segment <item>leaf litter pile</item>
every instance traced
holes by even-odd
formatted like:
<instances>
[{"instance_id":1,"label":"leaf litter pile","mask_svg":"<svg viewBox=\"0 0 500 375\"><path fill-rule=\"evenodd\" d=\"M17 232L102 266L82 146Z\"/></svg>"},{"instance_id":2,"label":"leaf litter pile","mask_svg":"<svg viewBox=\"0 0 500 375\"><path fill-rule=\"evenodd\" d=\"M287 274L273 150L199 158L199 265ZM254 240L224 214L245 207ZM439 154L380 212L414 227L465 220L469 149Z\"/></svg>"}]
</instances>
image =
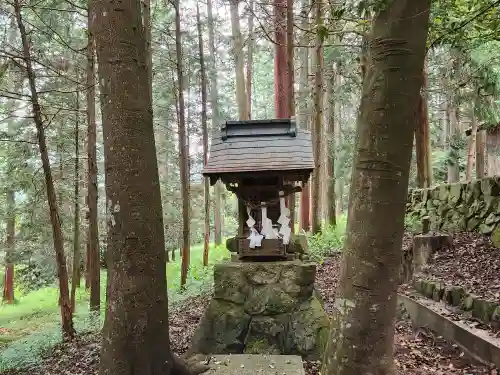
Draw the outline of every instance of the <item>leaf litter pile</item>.
<instances>
[{"instance_id":1,"label":"leaf litter pile","mask_svg":"<svg viewBox=\"0 0 500 375\"><path fill-rule=\"evenodd\" d=\"M409 321L401 320L396 323L395 348L395 360L397 375L451 374L477 375L481 374L496 375L495 371L480 365L472 365L461 350L431 332L423 330L414 331ZM33 368L6 372L0 375L30 375L34 374L55 375L98 375L100 343L101 337L99 333L81 335L78 341L72 343L58 345L49 355ZM170 335L173 351L181 355L186 352L195 329L211 296L205 296L192 297L176 309L170 309ZM340 256L336 255L318 266L316 286L324 301L327 312L332 314L334 303L334 295L338 281ZM319 375L320 362L305 362L306 375Z\"/></svg>"},{"instance_id":2,"label":"leaf litter pile","mask_svg":"<svg viewBox=\"0 0 500 375\"><path fill-rule=\"evenodd\" d=\"M458 233L453 236L453 247L443 247L434 253L429 264L423 271L424 274L437 278L442 281L447 285L459 286L479 297L494 300L500 300L500 249L493 246L489 237L476 233Z\"/></svg>"}]
</instances>

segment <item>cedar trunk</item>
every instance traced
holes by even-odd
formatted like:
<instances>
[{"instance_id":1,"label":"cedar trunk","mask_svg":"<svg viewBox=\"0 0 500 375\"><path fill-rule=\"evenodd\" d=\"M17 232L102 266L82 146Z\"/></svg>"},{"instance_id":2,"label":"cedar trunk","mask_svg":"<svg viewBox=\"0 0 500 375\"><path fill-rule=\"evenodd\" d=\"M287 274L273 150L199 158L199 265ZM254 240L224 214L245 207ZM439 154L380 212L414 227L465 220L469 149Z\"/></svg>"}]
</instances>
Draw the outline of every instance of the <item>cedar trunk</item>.
<instances>
[{"instance_id":1,"label":"cedar trunk","mask_svg":"<svg viewBox=\"0 0 500 375\"><path fill-rule=\"evenodd\" d=\"M305 129L310 129L310 117L308 112L309 88L308 75L309 77L309 48L301 48L300 53L299 90L298 110L297 119L298 126ZM301 230L308 231L310 230L310 184L304 184L300 196L300 214L299 227ZM304 30L302 34L300 44L303 45L308 45L308 34L306 30L309 28L309 22L308 17L310 4L310 0L302 0L301 5L301 19L302 17L301 29Z\"/></svg>"},{"instance_id":2,"label":"cedar trunk","mask_svg":"<svg viewBox=\"0 0 500 375\"><path fill-rule=\"evenodd\" d=\"M6 195L7 212L6 225L6 230L7 234L6 243L5 269L3 289L3 302L11 305L14 301L14 262L13 258L14 254L15 238L15 192L9 188Z\"/></svg>"},{"instance_id":3,"label":"cedar trunk","mask_svg":"<svg viewBox=\"0 0 500 375\"><path fill-rule=\"evenodd\" d=\"M432 182L432 173L430 161L430 144L429 121L427 100L423 93L421 93L419 101L418 114L419 121L415 130L416 155L417 173L417 185L421 188L427 188L431 186ZM423 72L423 80L422 91L426 89L427 85L427 74L425 70Z\"/></svg>"},{"instance_id":4,"label":"cedar trunk","mask_svg":"<svg viewBox=\"0 0 500 375\"><path fill-rule=\"evenodd\" d=\"M353 167L346 241L342 261L340 280L330 334L321 373L325 375L347 375L362 374L385 375L393 373L393 347L394 325L401 250L410 163L419 97L428 30L430 0L392 0L375 17L369 49L369 57L357 124L356 151Z\"/></svg>"},{"instance_id":5,"label":"cedar trunk","mask_svg":"<svg viewBox=\"0 0 500 375\"><path fill-rule=\"evenodd\" d=\"M321 32L316 32L315 58L316 68L315 66L314 95L314 120L313 137L314 143L313 145L315 169L312 178L311 201L312 210L311 217L311 223L313 235L321 231L321 200L322 162L321 158L322 142L321 136L323 124L322 112L323 106L323 69L324 65L323 48L323 36ZM324 4L323 0L317 0L315 4L316 12L316 22L318 28L323 26L323 20Z\"/></svg>"},{"instance_id":6,"label":"cedar trunk","mask_svg":"<svg viewBox=\"0 0 500 375\"><path fill-rule=\"evenodd\" d=\"M88 23L87 65L87 93L87 155L88 171L87 194L88 216L88 243L87 252L88 282L90 289L90 310L95 311L100 311L100 258L99 245L98 222L98 199L97 176L96 135L95 83L95 44L93 32L93 25L94 3L89 0Z\"/></svg>"},{"instance_id":7,"label":"cedar trunk","mask_svg":"<svg viewBox=\"0 0 500 375\"><path fill-rule=\"evenodd\" d=\"M62 331L65 339L70 339L74 337L75 333L73 325L73 318L70 301L67 268L64 250L63 236L60 219L56 193L48 154L45 130L36 84L31 55L30 47L25 27L22 18L20 0L14 0L14 9L18 27L20 32L23 50L23 59L25 64L26 72L29 84L31 101L33 113L33 118L37 132L37 137L45 180L48 204L53 234L54 249L56 254L56 259L59 283L59 304L61 313Z\"/></svg>"},{"instance_id":8,"label":"cedar trunk","mask_svg":"<svg viewBox=\"0 0 500 375\"><path fill-rule=\"evenodd\" d=\"M200 72L201 80L200 84L201 88L201 92L202 106L201 117L203 136L203 159L204 165L207 165L208 159L208 137L207 104L207 83L205 65L204 52L201 22L199 8L197 3L197 24L198 38L199 52ZM208 267L210 232L210 189L209 178L204 178L204 242L203 265Z\"/></svg>"},{"instance_id":9,"label":"cedar trunk","mask_svg":"<svg viewBox=\"0 0 500 375\"><path fill-rule=\"evenodd\" d=\"M81 260L80 249L80 200L79 183L80 185L79 176L79 165L80 161L79 156L79 100L79 90L76 93L76 104L75 127L75 153L74 170L75 174L74 179L74 215L73 238L73 258L72 271L71 294L71 307L73 312L75 312L75 302L76 290L79 285Z\"/></svg>"},{"instance_id":10,"label":"cedar trunk","mask_svg":"<svg viewBox=\"0 0 500 375\"><path fill-rule=\"evenodd\" d=\"M476 133L476 178L479 179L484 178L485 172L485 132L484 130Z\"/></svg>"},{"instance_id":11,"label":"cedar trunk","mask_svg":"<svg viewBox=\"0 0 500 375\"><path fill-rule=\"evenodd\" d=\"M215 28L212 7L212 0L207 0L207 17L208 31L209 53L210 100L212 116L212 129L214 129L221 124L219 124L220 119L218 99L218 94L217 75L215 59L216 54L215 41ZM215 186L214 225L214 238L215 246L219 246L222 244L223 208L223 192L224 188L222 182L218 181Z\"/></svg>"},{"instance_id":12,"label":"cedar trunk","mask_svg":"<svg viewBox=\"0 0 500 375\"><path fill-rule=\"evenodd\" d=\"M173 1L175 12L175 21L176 29L175 33L176 51L177 73L178 97L178 123L179 127L178 132L178 145L180 153L180 167L182 198L182 220L183 224L182 229L181 282L181 286L186 285L190 262L190 223L189 214L190 210L189 195L189 156L186 130L184 95L182 54L180 20L180 0Z\"/></svg>"},{"instance_id":13,"label":"cedar trunk","mask_svg":"<svg viewBox=\"0 0 500 375\"><path fill-rule=\"evenodd\" d=\"M235 64L235 72L236 94L237 104L238 108L239 120L248 120L247 96L245 87L244 66L243 45L240 27L240 21L238 11L238 0L230 0L230 8L231 22L233 45L233 56Z\"/></svg>"},{"instance_id":14,"label":"cedar trunk","mask_svg":"<svg viewBox=\"0 0 500 375\"><path fill-rule=\"evenodd\" d=\"M336 86L338 71L334 65L333 77L331 77L328 83L327 95L328 99L326 102L328 107L328 113L327 144L326 150L327 152L327 169L326 167L328 180L327 187L327 199L326 206L327 212L326 217L328 225L336 226L336 202L335 187L336 183L335 176L335 139L336 117L336 102L335 98Z\"/></svg>"},{"instance_id":15,"label":"cedar trunk","mask_svg":"<svg viewBox=\"0 0 500 375\"><path fill-rule=\"evenodd\" d=\"M466 172L466 181L472 181L472 175L474 160L475 155L476 157L476 149L477 127L477 122L474 107L471 110L471 133L469 138L468 147L468 152Z\"/></svg>"},{"instance_id":16,"label":"cedar trunk","mask_svg":"<svg viewBox=\"0 0 500 375\"><path fill-rule=\"evenodd\" d=\"M246 75L246 87L247 101L248 119L251 119L252 107L252 75L253 63L254 43L255 45L254 36L254 16L255 18L254 9L254 0L249 0L248 9L249 7L248 26L247 56Z\"/></svg>"},{"instance_id":17,"label":"cedar trunk","mask_svg":"<svg viewBox=\"0 0 500 375\"><path fill-rule=\"evenodd\" d=\"M174 361L169 342L168 315L163 219L153 124L151 97L142 93L148 92L147 54L144 32L142 27L139 0L117 3L112 0L95 1L95 33L100 78L100 90L103 97L102 104L106 184L108 234L108 272L107 301L100 366L100 375L162 375L171 374Z\"/></svg>"},{"instance_id":18,"label":"cedar trunk","mask_svg":"<svg viewBox=\"0 0 500 375\"><path fill-rule=\"evenodd\" d=\"M287 0L286 5L286 19L287 25L286 29L287 33L286 46L287 68L286 72L287 80L287 101L288 117L293 118L295 117L295 98L294 81L295 83L294 74L294 23L293 0ZM291 229L292 233L295 233L296 199L296 194L292 194L287 198L288 202L288 207L290 210L290 215Z\"/></svg>"}]
</instances>

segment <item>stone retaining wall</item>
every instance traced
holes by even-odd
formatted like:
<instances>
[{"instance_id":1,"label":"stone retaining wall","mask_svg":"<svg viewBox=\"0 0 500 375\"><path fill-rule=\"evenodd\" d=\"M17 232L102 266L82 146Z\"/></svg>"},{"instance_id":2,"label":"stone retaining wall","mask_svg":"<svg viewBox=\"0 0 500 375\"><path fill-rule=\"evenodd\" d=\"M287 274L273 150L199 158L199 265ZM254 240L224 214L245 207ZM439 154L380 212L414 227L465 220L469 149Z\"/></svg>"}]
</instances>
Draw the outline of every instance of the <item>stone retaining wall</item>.
<instances>
[{"instance_id":1,"label":"stone retaining wall","mask_svg":"<svg viewBox=\"0 0 500 375\"><path fill-rule=\"evenodd\" d=\"M443 231L451 233L461 231L475 231L492 236L492 240L496 246L500 247L500 175L464 183L445 184L429 189L414 189L409 192L407 203L407 221L421 230L423 218L429 218L430 231Z\"/></svg>"}]
</instances>

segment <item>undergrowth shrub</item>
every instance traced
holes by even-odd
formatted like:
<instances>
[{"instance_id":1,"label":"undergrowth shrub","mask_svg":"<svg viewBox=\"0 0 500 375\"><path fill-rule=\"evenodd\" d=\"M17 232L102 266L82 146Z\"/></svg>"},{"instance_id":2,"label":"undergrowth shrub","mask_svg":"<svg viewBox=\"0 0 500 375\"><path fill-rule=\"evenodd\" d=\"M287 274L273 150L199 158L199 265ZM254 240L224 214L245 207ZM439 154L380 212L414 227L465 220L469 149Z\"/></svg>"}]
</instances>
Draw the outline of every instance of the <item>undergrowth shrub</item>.
<instances>
[{"instance_id":1,"label":"undergrowth shrub","mask_svg":"<svg viewBox=\"0 0 500 375\"><path fill-rule=\"evenodd\" d=\"M309 250L309 254L312 259L319 262L322 262L324 258L329 256L336 252L340 252L344 244L346 225L346 215L337 218L337 224L335 227L330 225L323 227L322 231L315 235L310 235L308 238Z\"/></svg>"}]
</instances>

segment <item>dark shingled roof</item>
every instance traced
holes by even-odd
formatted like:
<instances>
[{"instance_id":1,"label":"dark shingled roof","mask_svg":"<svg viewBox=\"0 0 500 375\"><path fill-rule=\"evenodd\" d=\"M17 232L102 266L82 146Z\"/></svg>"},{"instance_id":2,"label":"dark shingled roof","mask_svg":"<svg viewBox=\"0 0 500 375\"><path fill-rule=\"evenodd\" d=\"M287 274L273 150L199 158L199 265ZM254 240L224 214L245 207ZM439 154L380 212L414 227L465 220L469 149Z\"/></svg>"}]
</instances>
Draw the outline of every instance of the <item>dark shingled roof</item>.
<instances>
[{"instance_id":1,"label":"dark shingled roof","mask_svg":"<svg viewBox=\"0 0 500 375\"><path fill-rule=\"evenodd\" d=\"M207 164L203 170L205 176L247 172L274 172L296 170L306 170L313 171L314 163L312 148L311 134L308 130L297 129L294 120L286 119L274 119L272 120L228 121L222 127L220 131L212 140L209 159Z\"/></svg>"}]
</instances>

